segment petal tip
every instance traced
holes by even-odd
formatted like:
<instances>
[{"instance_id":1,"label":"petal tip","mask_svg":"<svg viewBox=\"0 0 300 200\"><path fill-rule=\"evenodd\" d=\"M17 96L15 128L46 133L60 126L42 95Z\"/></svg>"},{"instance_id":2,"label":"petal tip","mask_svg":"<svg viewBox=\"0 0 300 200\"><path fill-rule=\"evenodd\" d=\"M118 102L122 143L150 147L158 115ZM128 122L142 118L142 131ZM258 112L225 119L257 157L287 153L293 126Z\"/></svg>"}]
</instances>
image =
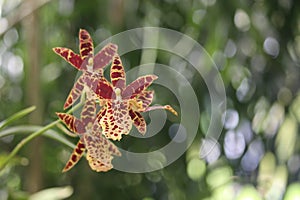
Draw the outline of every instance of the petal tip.
<instances>
[{"instance_id":1,"label":"petal tip","mask_svg":"<svg viewBox=\"0 0 300 200\"><path fill-rule=\"evenodd\" d=\"M166 110L167 110L176 116L178 116L178 114L176 110L169 105L166 105L164 106Z\"/></svg>"},{"instance_id":2,"label":"petal tip","mask_svg":"<svg viewBox=\"0 0 300 200\"><path fill-rule=\"evenodd\" d=\"M158 79L158 76L154 75L152 75L152 76L154 80Z\"/></svg>"},{"instance_id":3,"label":"petal tip","mask_svg":"<svg viewBox=\"0 0 300 200\"><path fill-rule=\"evenodd\" d=\"M65 113L57 112L55 112L57 116L61 119L62 115L66 114Z\"/></svg>"},{"instance_id":4,"label":"petal tip","mask_svg":"<svg viewBox=\"0 0 300 200\"><path fill-rule=\"evenodd\" d=\"M62 173L64 173L68 171L69 169L64 168L62 171Z\"/></svg>"},{"instance_id":5,"label":"petal tip","mask_svg":"<svg viewBox=\"0 0 300 200\"><path fill-rule=\"evenodd\" d=\"M63 47L55 47L51 49L55 52L53 53L59 54L62 48Z\"/></svg>"}]
</instances>

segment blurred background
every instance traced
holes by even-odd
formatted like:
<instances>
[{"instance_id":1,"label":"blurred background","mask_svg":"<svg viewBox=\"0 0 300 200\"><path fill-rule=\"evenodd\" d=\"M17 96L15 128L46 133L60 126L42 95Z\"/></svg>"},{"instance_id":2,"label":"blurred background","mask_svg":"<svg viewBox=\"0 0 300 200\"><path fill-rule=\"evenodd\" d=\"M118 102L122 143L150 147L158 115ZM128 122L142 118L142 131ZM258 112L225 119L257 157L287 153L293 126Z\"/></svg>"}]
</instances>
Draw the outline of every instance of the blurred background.
<instances>
[{"instance_id":1,"label":"blurred background","mask_svg":"<svg viewBox=\"0 0 300 200\"><path fill-rule=\"evenodd\" d=\"M227 111L224 117L224 127L221 137L211 153L200 159L200 146L210 119L210 97L202 78L187 64L181 65L180 72L189 80L197 94L201 114L197 136L187 152L176 161L162 170L143 174L126 173L114 170L104 173L96 173L90 169L84 158L69 172L62 174L61 171L72 150L58 141L41 136L27 144L0 174L0 199L28 199L32 193L31 199L138 199L148 200L159 199L163 200L234 199L280 199L291 200L300 199L300 142L298 126L300 121L300 96L299 92L300 52L300 2L295 0L264 0L232 1L210 0L164 0L160 1L108 0L82 1L78 0L0 0L0 122L14 113L33 104L38 108L30 115L11 124L9 128L22 125L46 125L56 119L55 111L62 111L63 104L74 82L77 71L51 51L53 47L62 46L70 48L78 52L78 30L83 28L89 31L94 41L95 46L112 35L133 28L148 26L158 26L178 31L191 37L202 45L208 52L216 64L223 79L227 96ZM26 135L21 133L0 138L0 162ZM173 95L158 87L154 87L156 94L155 103L174 105L177 109L176 101L170 100ZM151 143L163 146L169 142L168 131L173 124L181 121L171 117L158 138ZM127 70L138 65L141 61L141 51L136 51L122 57ZM171 64L164 52L157 52L156 63ZM130 137L125 137L124 144L137 151L141 148L137 141L131 142ZM78 140L65 136L74 143ZM54 130L64 135L58 128Z\"/></svg>"}]
</instances>

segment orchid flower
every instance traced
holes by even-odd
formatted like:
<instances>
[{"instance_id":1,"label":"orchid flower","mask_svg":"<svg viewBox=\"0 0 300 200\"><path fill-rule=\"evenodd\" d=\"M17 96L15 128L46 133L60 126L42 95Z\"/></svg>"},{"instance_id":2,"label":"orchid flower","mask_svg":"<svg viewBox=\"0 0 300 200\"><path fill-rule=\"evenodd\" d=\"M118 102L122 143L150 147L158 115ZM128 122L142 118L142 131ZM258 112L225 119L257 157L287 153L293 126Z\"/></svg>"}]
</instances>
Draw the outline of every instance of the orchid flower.
<instances>
[{"instance_id":1,"label":"orchid flower","mask_svg":"<svg viewBox=\"0 0 300 200\"><path fill-rule=\"evenodd\" d=\"M129 134L133 124L141 134L146 134L146 121L140 113L158 109L165 109L171 112L175 115L178 113L169 105L161 106L150 106L153 99L154 91L145 90L152 84L152 82L158 78L156 75L148 75L140 77L128 85L126 87L126 76L125 71L119 56L115 55L112 61L110 75L111 83L106 80L98 82L98 86L96 90L96 94L102 103L104 104L98 115L98 120L102 128L102 131L105 136L113 140L120 140L123 134L125 135Z\"/></svg>"},{"instance_id":2,"label":"orchid flower","mask_svg":"<svg viewBox=\"0 0 300 200\"><path fill-rule=\"evenodd\" d=\"M97 172L102 171L108 171L113 167L111 163L113 156L111 155L121 156L121 154L117 147L103 136L99 124L96 120L96 103L92 99L84 101L86 102L81 112L80 120L72 115L64 113L56 113L63 123L67 126L69 130L78 135L80 138L67 163L63 170L63 172L70 170L81 158L85 151L87 152L86 157L88 161L91 168Z\"/></svg>"},{"instance_id":3,"label":"orchid flower","mask_svg":"<svg viewBox=\"0 0 300 200\"><path fill-rule=\"evenodd\" d=\"M64 109L66 109L72 105L81 95L84 90L87 89L95 90L98 82L102 79L103 75L103 69L106 65L110 63L113 57L117 51L117 45L110 43L105 46L94 56L94 48L92 39L89 33L85 29L80 29L79 34L79 44L80 54L74 53L71 49L60 47L53 48L54 52L59 55L63 58L74 67L84 73L78 78L68 96L66 100L64 105Z\"/></svg>"}]
</instances>

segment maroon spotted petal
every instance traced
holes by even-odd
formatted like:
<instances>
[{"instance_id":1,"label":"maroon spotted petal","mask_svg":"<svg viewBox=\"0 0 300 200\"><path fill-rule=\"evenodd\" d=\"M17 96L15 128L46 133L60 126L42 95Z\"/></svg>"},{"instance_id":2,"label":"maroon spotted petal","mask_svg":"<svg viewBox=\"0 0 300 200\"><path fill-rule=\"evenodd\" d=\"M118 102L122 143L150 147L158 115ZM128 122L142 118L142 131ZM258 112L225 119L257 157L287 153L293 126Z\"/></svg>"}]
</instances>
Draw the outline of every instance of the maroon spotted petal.
<instances>
[{"instance_id":1,"label":"maroon spotted petal","mask_svg":"<svg viewBox=\"0 0 300 200\"><path fill-rule=\"evenodd\" d=\"M82 60L84 60L88 57L93 57L94 49L93 42L91 37L89 33L84 29L80 29L79 34L79 47L80 53Z\"/></svg>"},{"instance_id":2,"label":"maroon spotted petal","mask_svg":"<svg viewBox=\"0 0 300 200\"><path fill-rule=\"evenodd\" d=\"M94 71L98 71L103 68L111 62L113 57L116 53L118 48L117 45L110 43L109 43L100 50L94 57Z\"/></svg>"},{"instance_id":3,"label":"maroon spotted petal","mask_svg":"<svg viewBox=\"0 0 300 200\"><path fill-rule=\"evenodd\" d=\"M132 99L138 95L148 87L152 84L152 82L158 78L156 75L148 75L140 77L127 86L125 90L122 93L122 98L125 99Z\"/></svg>"},{"instance_id":4,"label":"maroon spotted petal","mask_svg":"<svg viewBox=\"0 0 300 200\"><path fill-rule=\"evenodd\" d=\"M83 61L80 55L79 55L75 53L70 49L62 47L55 47L57 48L53 48L53 50L55 53L63 58L74 67L79 70L86 70L86 68L82 68L82 65Z\"/></svg>"},{"instance_id":5,"label":"maroon spotted petal","mask_svg":"<svg viewBox=\"0 0 300 200\"><path fill-rule=\"evenodd\" d=\"M72 115L65 113L61 113L57 112L56 114L60 119L68 128L70 130L75 133L79 134L83 134L85 131L85 126L82 122L82 121L76 118Z\"/></svg>"},{"instance_id":6,"label":"maroon spotted petal","mask_svg":"<svg viewBox=\"0 0 300 200\"><path fill-rule=\"evenodd\" d=\"M146 124L145 120L142 115L138 112L134 111L131 109L129 110L129 114L132 120L134 125L141 134L144 135L146 132Z\"/></svg>"},{"instance_id":7,"label":"maroon spotted petal","mask_svg":"<svg viewBox=\"0 0 300 200\"><path fill-rule=\"evenodd\" d=\"M136 110L140 112L142 112L149 107L153 100L154 92L155 91L150 91L144 90L141 94L137 95L135 101L139 103L141 103L141 104Z\"/></svg>"},{"instance_id":8,"label":"maroon spotted petal","mask_svg":"<svg viewBox=\"0 0 300 200\"><path fill-rule=\"evenodd\" d=\"M91 99L87 99L81 112L81 120L84 125L86 129L91 127L88 126L92 126L96 118L96 106L95 101Z\"/></svg>"},{"instance_id":9,"label":"maroon spotted petal","mask_svg":"<svg viewBox=\"0 0 300 200\"><path fill-rule=\"evenodd\" d=\"M113 62L111 66L110 76L112 85L115 87L113 88L120 88L122 92L125 89L126 85L126 77L125 71L120 58L118 55L115 55L113 59Z\"/></svg>"},{"instance_id":10,"label":"maroon spotted petal","mask_svg":"<svg viewBox=\"0 0 300 200\"><path fill-rule=\"evenodd\" d=\"M70 157L63 170L63 172L65 172L71 169L80 159L83 155L85 151L85 146L83 140L84 139L80 139L77 144Z\"/></svg>"},{"instance_id":11,"label":"maroon spotted petal","mask_svg":"<svg viewBox=\"0 0 300 200\"><path fill-rule=\"evenodd\" d=\"M83 90L84 90L85 81L85 77L83 75L81 76L77 79L66 100L64 105L64 109L66 109L70 107L80 96L81 95Z\"/></svg>"},{"instance_id":12,"label":"maroon spotted petal","mask_svg":"<svg viewBox=\"0 0 300 200\"><path fill-rule=\"evenodd\" d=\"M100 99L110 100L115 98L116 96L112 86L110 82L108 82L103 76L98 82L98 84L95 92L99 99L102 100Z\"/></svg>"}]
</instances>

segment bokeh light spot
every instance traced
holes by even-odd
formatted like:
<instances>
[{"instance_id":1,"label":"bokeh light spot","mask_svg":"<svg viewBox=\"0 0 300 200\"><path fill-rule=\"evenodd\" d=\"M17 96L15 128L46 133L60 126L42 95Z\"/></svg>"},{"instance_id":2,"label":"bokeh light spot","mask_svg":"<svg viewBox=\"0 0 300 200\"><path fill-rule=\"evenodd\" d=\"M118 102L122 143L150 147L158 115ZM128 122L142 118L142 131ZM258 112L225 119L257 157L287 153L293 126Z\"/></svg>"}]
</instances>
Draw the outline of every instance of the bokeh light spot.
<instances>
[{"instance_id":1,"label":"bokeh light spot","mask_svg":"<svg viewBox=\"0 0 300 200\"><path fill-rule=\"evenodd\" d=\"M256 83L247 78L244 78L240 85L237 89L236 93L237 99L241 102L245 102L249 100L253 95L256 89Z\"/></svg>"},{"instance_id":2,"label":"bokeh light spot","mask_svg":"<svg viewBox=\"0 0 300 200\"><path fill-rule=\"evenodd\" d=\"M263 47L265 52L275 58L276 57L278 56L280 50L280 46L278 42L275 38L271 37L267 37L264 42Z\"/></svg>"},{"instance_id":3,"label":"bokeh light spot","mask_svg":"<svg viewBox=\"0 0 300 200\"><path fill-rule=\"evenodd\" d=\"M289 157L293 154L295 146L296 146L296 141L298 130L298 126L297 122L293 116L287 116L281 125L278 132L275 143L276 147L276 151L278 158L279 161L283 162L287 161Z\"/></svg>"},{"instance_id":4,"label":"bokeh light spot","mask_svg":"<svg viewBox=\"0 0 300 200\"><path fill-rule=\"evenodd\" d=\"M192 19L195 24L200 24L200 23L204 17L206 13L206 11L202 9L201 9L194 11Z\"/></svg>"},{"instance_id":5,"label":"bokeh light spot","mask_svg":"<svg viewBox=\"0 0 300 200\"><path fill-rule=\"evenodd\" d=\"M232 131L228 131L225 136L224 143L224 147L225 155L230 159L236 159L240 157L243 153L245 149L246 145L244 137L242 133Z\"/></svg>"},{"instance_id":6,"label":"bokeh light spot","mask_svg":"<svg viewBox=\"0 0 300 200\"><path fill-rule=\"evenodd\" d=\"M227 42L224 52L226 56L226 57L231 58L236 54L237 49L236 44L232 41L234 40L229 39Z\"/></svg>"},{"instance_id":7,"label":"bokeh light spot","mask_svg":"<svg viewBox=\"0 0 300 200\"><path fill-rule=\"evenodd\" d=\"M245 11L241 9L237 9L235 14L234 17L234 22L237 28L242 31L248 31L250 27L250 19L246 12Z\"/></svg>"},{"instance_id":8,"label":"bokeh light spot","mask_svg":"<svg viewBox=\"0 0 300 200\"><path fill-rule=\"evenodd\" d=\"M10 47L15 44L18 40L19 36L17 30L15 28L8 30L5 34L3 40L6 46L9 47Z\"/></svg>"},{"instance_id":9,"label":"bokeh light spot","mask_svg":"<svg viewBox=\"0 0 300 200\"><path fill-rule=\"evenodd\" d=\"M7 66L8 74L11 78L13 82L14 81L18 82L21 77L23 74L23 68L24 66L22 58L19 56L11 56L8 61Z\"/></svg>"},{"instance_id":10,"label":"bokeh light spot","mask_svg":"<svg viewBox=\"0 0 300 200\"><path fill-rule=\"evenodd\" d=\"M180 124L173 124L169 129L169 135L172 140L177 143L181 143L185 141L187 137L187 135L185 127Z\"/></svg>"},{"instance_id":11,"label":"bokeh light spot","mask_svg":"<svg viewBox=\"0 0 300 200\"><path fill-rule=\"evenodd\" d=\"M211 163L210 164L216 161L219 157L221 153L220 148L220 146L218 142L213 140L214 139L204 139L201 144L200 146L200 150L199 154L200 158L204 158L207 162L207 163Z\"/></svg>"},{"instance_id":12,"label":"bokeh light spot","mask_svg":"<svg viewBox=\"0 0 300 200\"><path fill-rule=\"evenodd\" d=\"M195 158L191 160L190 160L187 165L187 174L189 177L191 179L195 181L199 180L204 174L206 170L206 166L204 161L199 159L200 158Z\"/></svg>"},{"instance_id":13,"label":"bokeh light spot","mask_svg":"<svg viewBox=\"0 0 300 200\"><path fill-rule=\"evenodd\" d=\"M236 198L236 200L262 200L262 198L256 189L251 185L247 185L243 187Z\"/></svg>"},{"instance_id":14,"label":"bokeh light spot","mask_svg":"<svg viewBox=\"0 0 300 200\"><path fill-rule=\"evenodd\" d=\"M241 161L241 165L244 170L250 172L256 169L261 159L264 154L264 146L261 140L259 139L257 139L252 142L251 142L247 151L243 157Z\"/></svg>"},{"instance_id":15,"label":"bokeh light spot","mask_svg":"<svg viewBox=\"0 0 300 200\"><path fill-rule=\"evenodd\" d=\"M293 183L289 185L286 192L284 199L285 200L300 200L300 183Z\"/></svg>"},{"instance_id":16,"label":"bokeh light spot","mask_svg":"<svg viewBox=\"0 0 300 200\"><path fill-rule=\"evenodd\" d=\"M287 164L288 166L289 171L293 174L295 174L300 168L300 156L298 155L294 155L290 157Z\"/></svg>"},{"instance_id":17,"label":"bokeh light spot","mask_svg":"<svg viewBox=\"0 0 300 200\"><path fill-rule=\"evenodd\" d=\"M212 188L216 188L228 182L232 177L232 175L233 173L231 168L227 167L223 166L225 167L220 167L215 169L209 173L206 179L208 185Z\"/></svg>"},{"instance_id":18,"label":"bokeh light spot","mask_svg":"<svg viewBox=\"0 0 300 200\"><path fill-rule=\"evenodd\" d=\"M224 113L223 118L224 127L227 129L233 129L238 125L239 119L239 115L237 111L232 109L229 109Z\"/></svg>"},{"instance_id":19,"label":"bokeh light spot","mask_svg":"<svg viewBox=\"0 0 300 200\"><path fill-rule=\"evenodd\" d=\"M245 142L248 143L252 140L253 136L253 132L251 127L251 123L247 120L242 120L237 129L237 132L241 132L239 133L243 134Z\"/></svg>"},{"instance_id":20,"label":"bokeh light spot","mask_svg":"<svg viewBox=\"0 0 300 200\"><path fill-rule=\"evenodd\" d=\"M273 137L277 132L278 129L280 125L284 119L285 114L284 107L280 104L276 102L271 106L271 107L263 123L263 126L264 134L269 137Z\"/></svg>"},{"instance_id":21,"label":"bokeh light spot","mask_svg":"<svg viewBox=\"0 0 300 200\"><path fill-rule=\"evenodd\" d=\"M0 18L0 34L1 34L6 31L6 28L7 30L9 23L8 25L8 20L5 18Z\"/></svg>"}]
</instances>

